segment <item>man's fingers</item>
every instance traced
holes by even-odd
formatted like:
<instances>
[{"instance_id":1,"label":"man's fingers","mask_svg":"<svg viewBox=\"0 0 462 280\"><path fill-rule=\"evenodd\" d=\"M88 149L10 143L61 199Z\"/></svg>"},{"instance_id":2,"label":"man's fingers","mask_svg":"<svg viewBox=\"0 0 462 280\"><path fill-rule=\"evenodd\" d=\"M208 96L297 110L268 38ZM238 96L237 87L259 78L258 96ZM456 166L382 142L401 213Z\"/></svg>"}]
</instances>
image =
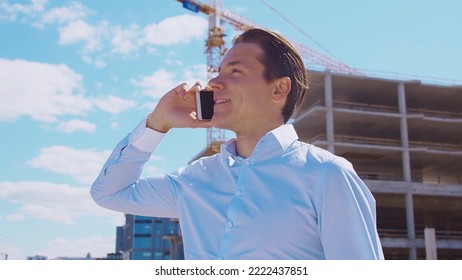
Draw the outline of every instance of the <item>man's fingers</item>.
<instances>
[{"instance_id":1,"label":"man's fingers","mask_svg":"<svg viewBox=\"0 0 462 280\"><path fill-rule=\"evenodd\" d=\"M187 84L185 83L183 83L179 85L174 88L173 88L172 92L173 90L178 96L183 97L184 97L185 94L187 89Z\"/></svg>"},{"instance_id":2,"label":"man's fingers","mask_svg":"<svg viewBox=\"0 0 462 280\"><path fill-rule=\"evenodd\" d=\"M200 82L196 82L193 86L188 89L188 87L186 83L183 83L174 88L173 90L178 96L183 98L187 93L194 93L201 90L201 84Z\"/></svg>"},{"instance_id":3,"label":"man's fingers","mask_svg":"<svg viewBox=\"0 0 462 280\"><path fill-rule=\"evenodd\" d=\"M186 92L190 93L194 93L201 90L201 83L199 82L197 82Z\"/></svg>"}]
</instances>

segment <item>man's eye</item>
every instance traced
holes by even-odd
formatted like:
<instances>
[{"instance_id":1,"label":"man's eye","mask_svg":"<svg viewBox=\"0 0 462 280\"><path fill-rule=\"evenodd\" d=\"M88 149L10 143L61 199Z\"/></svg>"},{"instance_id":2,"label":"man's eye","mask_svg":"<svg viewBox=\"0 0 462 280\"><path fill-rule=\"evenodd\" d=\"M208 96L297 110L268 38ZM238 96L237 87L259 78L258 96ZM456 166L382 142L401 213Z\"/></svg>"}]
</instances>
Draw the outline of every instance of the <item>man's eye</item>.
<instances>
[{"instance_id":1,"label":"man's eye","mask_svg":"<svg viewBox=\"0 0 462 280\"><path fill-rule=\"evenodd\" d=\"M233 69L232 68L231 73L240 73L242 72L238 69Z\"/></svg>"}]
</instances>

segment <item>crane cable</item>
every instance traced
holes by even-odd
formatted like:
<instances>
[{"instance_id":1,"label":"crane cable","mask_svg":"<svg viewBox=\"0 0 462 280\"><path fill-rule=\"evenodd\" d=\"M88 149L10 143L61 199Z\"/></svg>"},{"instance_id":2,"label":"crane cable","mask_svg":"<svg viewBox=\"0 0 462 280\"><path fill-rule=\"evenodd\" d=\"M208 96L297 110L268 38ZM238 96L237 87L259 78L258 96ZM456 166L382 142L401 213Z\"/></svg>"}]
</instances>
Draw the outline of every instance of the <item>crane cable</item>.
<instances>
[{"instance_id":1,"label":"crane cable","mask_svg":"<svg viewBox=\"0 0 462 280\"><path fill-rule=\"evenodd\" d=\"M306 37L317 45L332 57L336 59L341 62L341 60L334 56L328 49L323 46L313 38L307 34L304 30L300 28L294 23L289 19L273 7L264 0L260 0L262 3L272 10L300 32Z\"/></svg>"}]
</instances>

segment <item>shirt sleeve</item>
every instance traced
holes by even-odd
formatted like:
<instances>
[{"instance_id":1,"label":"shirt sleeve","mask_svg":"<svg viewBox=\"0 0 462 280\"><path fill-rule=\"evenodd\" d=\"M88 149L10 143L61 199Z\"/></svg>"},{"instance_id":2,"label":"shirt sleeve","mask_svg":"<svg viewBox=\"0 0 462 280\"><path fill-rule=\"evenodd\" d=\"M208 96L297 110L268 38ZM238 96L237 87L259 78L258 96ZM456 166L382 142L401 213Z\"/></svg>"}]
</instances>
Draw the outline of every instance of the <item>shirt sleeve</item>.
<instances>
[{"instance_id":1,"label":"shirt sleeve","mask_svg":"<svg viewBox=\"0 0 462 280\"><path fill-rule=\"evenodd\" d=\"M344 260L383 259L383 253L376 226L376 217L375 200L367 187L358 176L349 162L342 158L341 157L329 164L319 182L320 194L318 204L318 218L320 235L326 259L331 259Z\"/></svg>"},{"instance_id":2,"label":"shirt sleeve","mask_svg":"<svg viewBox=\"0 0 462 280\"><path fill-rule=\"evenodd\" d=\"M174 183L165 175L156 175L146 178L140 178L144 167L166 134L158 132L146 127L146 119L143 119L137 127L127 136L120 141L111 154L104 165L100 173L91 187L90 193L94 201L99 205L105 208L130 214L148 216L177 218L177 214Z\"/></svg>"}]
</instances>

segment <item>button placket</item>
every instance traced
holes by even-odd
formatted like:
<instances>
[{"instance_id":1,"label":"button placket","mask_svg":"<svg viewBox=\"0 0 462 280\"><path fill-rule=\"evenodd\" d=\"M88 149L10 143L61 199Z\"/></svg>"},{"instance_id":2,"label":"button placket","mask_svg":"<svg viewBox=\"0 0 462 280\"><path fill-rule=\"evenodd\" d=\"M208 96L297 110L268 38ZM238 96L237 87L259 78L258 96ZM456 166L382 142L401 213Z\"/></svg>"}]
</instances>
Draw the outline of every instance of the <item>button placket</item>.
<instances>
[{"instance_id":1,"label":"button placket","mask_svg":"<svg viewBox=\"0 0 462 280\"><path fill-rule=\"evenodd\" d=\"M248 165L245 160L235 158L236 160L233 165L233 168L238 168L237 173L237 178L236 183L234 186L234 192L227 210L227 214L225 218L225 234L220 247L220 256L226 256L232 248L231 244L232 245L234 233L238 229L239 218L241 215L242 194L245 189L245 185L248 177Z\"/></svg>"}]
</instances>

